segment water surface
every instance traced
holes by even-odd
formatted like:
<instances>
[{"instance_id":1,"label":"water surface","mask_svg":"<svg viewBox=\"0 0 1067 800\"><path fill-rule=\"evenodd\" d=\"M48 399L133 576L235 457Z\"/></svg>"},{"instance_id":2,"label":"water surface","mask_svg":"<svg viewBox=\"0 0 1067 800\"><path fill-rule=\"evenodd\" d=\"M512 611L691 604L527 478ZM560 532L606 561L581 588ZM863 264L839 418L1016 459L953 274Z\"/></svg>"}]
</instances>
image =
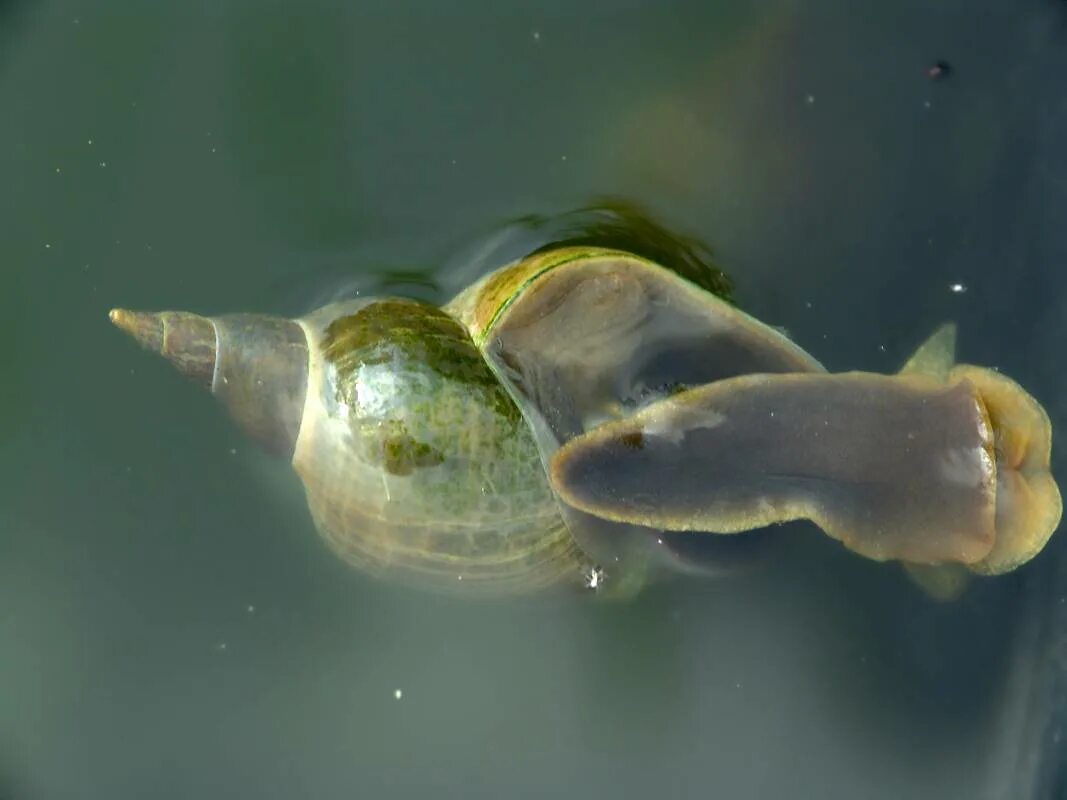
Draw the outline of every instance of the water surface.
<instances>
[{"instance_id":1,"label":"water surface","mask_svg":"<svg viewBox=\"0 0 1067 800\"><path fill-rule=\"evenodd\" d=\"M375 797L709 796L854 798L1055 796L1063 757L1065 542L1014 575L980 583L957 605L930 604L894 569L862 561L813 531L795 538L763 569L719 581L675 580L619 606L567 594L487 603L433 597L372 582L333 558L315 536L293 476L249 446L203 395L109 327L110 306L297 312L359 276L399 271L411 293L443 293L513 216L562 212L605 194L636 199L669 225L710 242L747 310L786 330L831 369L895 370L939 322L959 321L963 359L1000 367L1045 403L1056 427L1067 423L1061 347L1067 339L1067 154L1067 6L1048 0L857 3L543 2L520 9L487 2L250 3L13 2L0 3L0 134L3 379L0 475L0 798ZM924 71L939 58L954 70L935 82Z\"/></svg>"}]
</instances>

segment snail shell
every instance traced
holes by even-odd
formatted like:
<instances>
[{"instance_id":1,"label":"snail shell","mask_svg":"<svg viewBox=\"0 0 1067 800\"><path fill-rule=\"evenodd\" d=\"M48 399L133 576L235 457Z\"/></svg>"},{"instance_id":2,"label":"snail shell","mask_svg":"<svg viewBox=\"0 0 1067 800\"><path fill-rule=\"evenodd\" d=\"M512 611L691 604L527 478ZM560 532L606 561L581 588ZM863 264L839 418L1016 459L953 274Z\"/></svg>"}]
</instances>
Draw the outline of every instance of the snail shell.
<instances>
[{"instance_id":1,"label":"snail shell","mask_svg":"<svg viewBox=\"0 0 1067 800\"><path fill-rule=\"evenodd\" d=\"M579 551L562 520L545 477L537 447L520 410L493 373L463 326L442 310L412 300L390 299L328 306L300 321L308 341L309 377L301 429L292 462L305 485L309 507L318 528L332 548L349 561L371 571L427 584L505 591L537 589L578 573Z\"/></svg>"}]
</instances>

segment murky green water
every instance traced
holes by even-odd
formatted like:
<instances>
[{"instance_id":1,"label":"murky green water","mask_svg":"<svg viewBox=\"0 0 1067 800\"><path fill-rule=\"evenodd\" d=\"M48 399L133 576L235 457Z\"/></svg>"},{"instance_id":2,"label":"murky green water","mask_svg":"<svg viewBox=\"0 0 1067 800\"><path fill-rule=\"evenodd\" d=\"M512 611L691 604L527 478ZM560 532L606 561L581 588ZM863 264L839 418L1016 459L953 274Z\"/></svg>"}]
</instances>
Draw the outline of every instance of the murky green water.
<instances>
[{"instance_id":1,"label":"murky green water","mask_svg":"<svg viewBox=\"0 0 1067 800\"><path fill-rule=\"evenodd\" d=\"M203 394L107 325L109 306L300 312L348 282L388 270L414 293L445 293L490 246L500 223L519 214L554 214L608 194L638 200L669 225L707 240L736 279L741 305L791 334L831 369L893 370L941 320L960 322L962 358L1000 367L1042 399L1059 428L1067 424L1061 345L1067 338L1067 94L1067 6L1048 0L853 3L559 2L530 5L361 2L36 3L0 1L0 134L3 384L0 400L0 798L369 797L648 797L989 798L1055 795L1063 751L1066 560L1062 540L1016 575L981 583L956 605L928 603L894 569L858 560L816 533L795 538L766 568L719 581L675 580L622 605L566 594L487 603L435 597L375 583L335 560L316 537L289 469L255 452ZM956 68L945 81L923 74L940 57Z\"/></svg>"}]
</instances>

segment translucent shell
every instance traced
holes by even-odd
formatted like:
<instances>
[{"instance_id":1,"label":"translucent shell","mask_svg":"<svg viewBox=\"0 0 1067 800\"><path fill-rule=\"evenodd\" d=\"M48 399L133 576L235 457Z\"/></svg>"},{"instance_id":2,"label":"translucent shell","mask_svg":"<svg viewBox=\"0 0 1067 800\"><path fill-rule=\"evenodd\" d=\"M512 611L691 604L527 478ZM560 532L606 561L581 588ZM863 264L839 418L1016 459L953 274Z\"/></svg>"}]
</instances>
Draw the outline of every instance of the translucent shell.
<instances>
[{"instance_id":1,"label":"translucent shell","mask_svg":"<svg viewBox=\"0 0 1067 800\"><path fill-rule=\"evenodd\" d=\"M441 310L420 302L388 299L327 306L301 321L310 342L309 390L293 463L304 483L311 512L322 535L339 555L360 567L402 581L466 591L529 591L579 574L579 553L558 513L533 438L512 399L495 378L464 328Z\"/></svg>"}]
</instances>

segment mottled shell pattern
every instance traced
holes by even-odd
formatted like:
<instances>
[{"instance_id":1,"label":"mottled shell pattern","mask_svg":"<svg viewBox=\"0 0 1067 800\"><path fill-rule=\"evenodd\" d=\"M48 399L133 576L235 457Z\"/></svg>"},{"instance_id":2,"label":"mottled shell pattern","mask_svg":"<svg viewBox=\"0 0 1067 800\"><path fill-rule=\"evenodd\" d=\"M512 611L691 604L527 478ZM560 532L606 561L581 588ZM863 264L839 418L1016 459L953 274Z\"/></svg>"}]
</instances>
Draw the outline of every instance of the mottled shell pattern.
<instances>
[{"instance_id":1,"label":"mottled shell pattern","mask_svg":"<svg viewBox=\"0 0 1067 800\"><path fill-rule=\"evenodd\" d=\"M321 534L339 555L365 569L417 582L473 590L536 589L578 573L579 553L559 514L532 437L518 407L492 373L465 328L447 313L426 303L398 299L330 305L301 320L309 341L309 389L293 462L304 483L311 512Z\"/></svg>"}]
</instances>

